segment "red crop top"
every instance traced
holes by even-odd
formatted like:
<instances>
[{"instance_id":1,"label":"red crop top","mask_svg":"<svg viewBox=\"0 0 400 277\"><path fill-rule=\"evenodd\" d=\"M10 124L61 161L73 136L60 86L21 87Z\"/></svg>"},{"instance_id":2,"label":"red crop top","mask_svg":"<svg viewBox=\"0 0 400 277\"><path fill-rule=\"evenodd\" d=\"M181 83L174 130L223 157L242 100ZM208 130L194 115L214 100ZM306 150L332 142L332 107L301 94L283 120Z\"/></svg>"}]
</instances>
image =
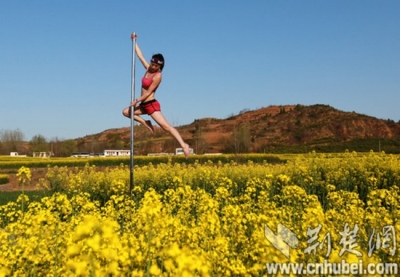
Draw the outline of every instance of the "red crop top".
<instances>
[{"instance_id":1,"label":"red crop top","mask_svg":"<svg viewBox=\"0 0 400 277\"><path fill-rule=\"evenodd\" d=\"M149 76L149 78L146 78L147 71L145 74L142 79L142 88L146 89L147 90L149 88L153 81L154 76L159 73L161 72L159 71L155 73L154 73Z\"/></svg>"}]
</instances>

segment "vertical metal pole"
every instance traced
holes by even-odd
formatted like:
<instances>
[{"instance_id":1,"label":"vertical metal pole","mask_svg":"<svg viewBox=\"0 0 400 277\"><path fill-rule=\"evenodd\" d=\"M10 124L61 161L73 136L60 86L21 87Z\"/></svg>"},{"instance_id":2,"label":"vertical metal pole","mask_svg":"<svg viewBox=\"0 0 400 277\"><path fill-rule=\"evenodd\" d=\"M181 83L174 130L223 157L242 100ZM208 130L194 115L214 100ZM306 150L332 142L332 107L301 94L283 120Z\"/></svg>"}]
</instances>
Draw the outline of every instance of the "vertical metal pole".
<instances>
[{"instance_id":1,"label":"vertical metal pole","mask_svg":"<svg viewBox=\"0 0 400 277\"><path fill-rule=\"evenodd\" d=\"M130 106L131 123L130 134L130 197L132 197L132 193L134 185L134 107ZM131 74L131 104L135 99L135 59L136 37L132 36L132 53Z\"/></svg>"}]
</instances>

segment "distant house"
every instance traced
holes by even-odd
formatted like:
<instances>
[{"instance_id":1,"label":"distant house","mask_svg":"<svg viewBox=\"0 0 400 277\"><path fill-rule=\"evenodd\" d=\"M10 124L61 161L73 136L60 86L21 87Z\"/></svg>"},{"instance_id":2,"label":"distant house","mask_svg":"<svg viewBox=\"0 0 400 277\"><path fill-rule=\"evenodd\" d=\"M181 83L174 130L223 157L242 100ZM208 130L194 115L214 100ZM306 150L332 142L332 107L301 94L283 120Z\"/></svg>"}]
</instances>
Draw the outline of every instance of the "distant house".
<instances>
[{"instance_id":1,"label":"distant house","mask_svg":"<svg viewBox=\"0 0 400 277\"><path fill-rule=\"evenodd\" d=\"M17 152L10 152L10 156L13 157L25 157L28 155L21 155Z\"/></svg>"},{"instance_id":2,"label":"distant house","mask_svg":"<svg viewBox=\"0 0 400 277\"><path fill-rule=\"evenodd\" d=\"M130 150L104 150L104 156L130 156Z\"/></svg>"},{"instance_id":3,"label":"distant house","mask_svg":"<svg viewBox=\"0 0 400 277\"><path fill-rule=\"evenodd\" d=\"M10 156L13 157L25 157L28 155L20 155L19 152L10 152Z\"/></svg>"},{"instance_id":4,"label":"distant house","mask_svg":"<svg viewBox=\"0 0 400 277\"><path fill-rule=\"evenodd\" d=\"M175 156L176 155L183 155L184 153L182 148L176 148ZM190 154L194 154L193 148L189 148L189 152Z\"/></svg>"},{"instance_id":5,"label":"distant house","mask_svg":"<svg viewBox=\"0 0 400 277\"><path fill-rule=\"evenodd\" d=\"M32 155L34 157L48 158L54 155L53 154L52 152L33 152Z\"/></svg>"},{"instance_id":6,"label":"distant house","mask_svg":"<svg viewBox=\"0 0 400 277\"><path fill-rule=\"evenodd\" d=\"M89 157L90 155L90 153L88 152L73 152L71 155L71 157Z\"/></svg>"},{"instance_id":7,"label":"distant house","mask_svg":"<svg viewBox=\"0 0 400 277\"><path fill-rule=\"evenodd\" d=\"M125 156L129 156L130 154L130 150L104 150L104 152L100 153L81 152L73 152L70 157L110 157Z\"/></svg>"}]
</instances>

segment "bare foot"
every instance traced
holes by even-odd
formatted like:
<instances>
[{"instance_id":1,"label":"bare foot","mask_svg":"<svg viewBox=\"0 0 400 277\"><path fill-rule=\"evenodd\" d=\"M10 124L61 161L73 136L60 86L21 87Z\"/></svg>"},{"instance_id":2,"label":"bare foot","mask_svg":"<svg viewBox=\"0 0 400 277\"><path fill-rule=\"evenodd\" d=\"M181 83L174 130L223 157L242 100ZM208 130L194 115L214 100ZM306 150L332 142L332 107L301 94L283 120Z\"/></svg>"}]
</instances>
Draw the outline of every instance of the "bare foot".
<instances>
[{"instance_id":1,"label":"bare foot","mask_svg":"<svg viewBox=\"0 0 400 277\"><path fill-rule=\"evenodd\" d=\"M153 135L154 132L154 128L150 120L146 120L145 123L146 123L146 127Z\"/></svg>"},{"instance_id":2,"label":"bare foot","mask_svg":"<svg viewBox=\"0 0 400 277\"><path fill-rule=\"evenodd\" d=\"M183 150L183 151L185 155L186 159L188 159L190 154L189 149L189 145L187 144L185 144L183 148L182 146Z\"/></svg>"}]
</instances>

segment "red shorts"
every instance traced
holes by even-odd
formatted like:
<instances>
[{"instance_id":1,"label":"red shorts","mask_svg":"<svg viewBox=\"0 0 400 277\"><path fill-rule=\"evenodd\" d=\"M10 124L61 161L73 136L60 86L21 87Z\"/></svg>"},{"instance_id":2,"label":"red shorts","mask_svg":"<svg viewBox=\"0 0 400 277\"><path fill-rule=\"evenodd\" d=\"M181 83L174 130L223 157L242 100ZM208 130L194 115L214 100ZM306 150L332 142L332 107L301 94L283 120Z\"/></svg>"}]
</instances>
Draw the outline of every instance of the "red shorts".
<instances>
[{"instance_id":1,"label":"red shorts","mask_svg":"<svg viewBox=\"0 0 400 277\"><path fill-rule=\"evenodd\" d=\"M143 103L143 102L139 105L142 112L142 113L150 115L156 111L161 111L160 105L158 101L154 99L149 101Z\"/></svg>"}]
</instances>

